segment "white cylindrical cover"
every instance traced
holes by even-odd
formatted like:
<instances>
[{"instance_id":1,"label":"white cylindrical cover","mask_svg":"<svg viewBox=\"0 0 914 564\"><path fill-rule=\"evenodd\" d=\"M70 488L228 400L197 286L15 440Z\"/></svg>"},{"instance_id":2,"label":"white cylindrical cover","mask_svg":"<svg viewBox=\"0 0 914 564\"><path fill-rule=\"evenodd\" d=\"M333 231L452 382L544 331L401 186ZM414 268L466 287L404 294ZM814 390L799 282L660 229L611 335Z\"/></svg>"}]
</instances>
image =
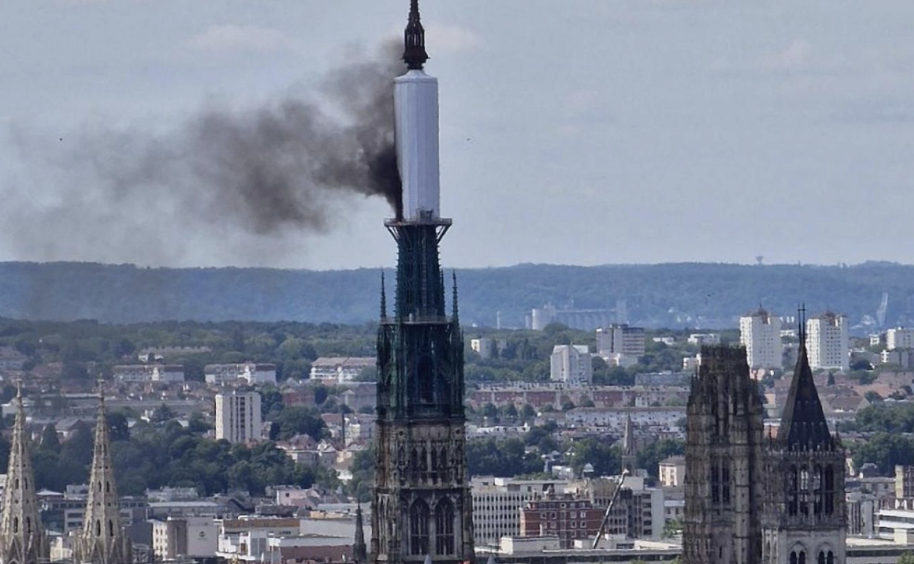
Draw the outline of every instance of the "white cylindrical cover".
<instances>
[{"instance_id":1,"label":"white cylindrical cover","mask_svg":"<svg viewBox=\"0 0 914 564\"><path fill-rule=\"evenodd\" d=\"M439 217L440 189L439 185L438 92L438 83L436 78L426 75L422 70L412 70L395 80L396 137L398 164L403 187L402 205L404 220L412 221L424 218L431 219Z\"/></svg>"}]
</instances>

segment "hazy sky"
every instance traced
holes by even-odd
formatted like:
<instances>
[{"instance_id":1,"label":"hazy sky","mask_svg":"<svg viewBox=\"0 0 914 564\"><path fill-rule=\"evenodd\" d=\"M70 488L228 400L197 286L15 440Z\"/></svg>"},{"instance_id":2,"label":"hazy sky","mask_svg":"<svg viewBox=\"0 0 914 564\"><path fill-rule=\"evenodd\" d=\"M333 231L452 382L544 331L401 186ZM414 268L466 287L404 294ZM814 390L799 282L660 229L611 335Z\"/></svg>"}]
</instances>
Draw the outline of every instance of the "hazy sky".
<instances>
[{"instance_id":1,"label":"hazy sky","mask_svg":"<svg viewBox=\"0 0 914 564\"><path fill-rule=\"evenodd\" d=\"M683 261L766 262L854 263L874 259L914 263L911 218L914 190L914 2L842 0L422 0L431 72L441 81L442 213L456 221L442 248L444 263L467 267L536 262L586 264ZM355 196L326 204L333 211L326 232L255 236L233 226L191 222L146 187L125 184L115 201L99 202L79 146L86 138L105 138L109 152L138 138L166 138L199 110L214 105L243 112L291 95L321 102L320 77L403 29L408 0L4 0L0 13L0 217L0 260L98 260L173 265L249 265L320 268L394 265L396 248L381 223L390 213L382 199Z\"/></svg>"}]
</instances>

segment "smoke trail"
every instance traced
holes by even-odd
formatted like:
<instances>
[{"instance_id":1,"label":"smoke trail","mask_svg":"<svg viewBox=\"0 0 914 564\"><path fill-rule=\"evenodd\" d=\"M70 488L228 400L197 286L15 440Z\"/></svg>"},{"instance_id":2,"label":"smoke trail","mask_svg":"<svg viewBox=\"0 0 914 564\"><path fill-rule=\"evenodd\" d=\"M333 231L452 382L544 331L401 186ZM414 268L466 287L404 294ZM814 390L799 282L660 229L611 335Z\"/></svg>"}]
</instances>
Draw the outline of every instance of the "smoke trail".
<instances>
[{"instance_id":1,"label":"smoke trail","mask_svg":"<svg viewBox=\"0 0 914 564\"><path fill-rule=\"evenodd\" d=\"M385 43L375 56L334 70L321 84L317 98L325 103L291 96L247 111L206 106L175 129L163 133L135 128L122 129L87 127L67 137L67 144L50 148L20 133L14 136L26 170L42 171L38 190L19 184L4 186L3 197L24 201L6 222L17 232L16 245L20 255L47 261L88 256L98 260L126 260L149 264L174 263L180 242L165 231L189 223L200 236L218 240L224 236L237 239L239 230L258 242L247 251L262 247L264 237L287 247L290 236L300 242L303 234L327 232L338 217L339 199L356 194L384 197L396 211L401 189L395 154L392 79L404 69L397 44ZM95 247L110 248L110 253L80 252ZM236 252L246 253L242 240Z\"/></svg>"}]
</instances>

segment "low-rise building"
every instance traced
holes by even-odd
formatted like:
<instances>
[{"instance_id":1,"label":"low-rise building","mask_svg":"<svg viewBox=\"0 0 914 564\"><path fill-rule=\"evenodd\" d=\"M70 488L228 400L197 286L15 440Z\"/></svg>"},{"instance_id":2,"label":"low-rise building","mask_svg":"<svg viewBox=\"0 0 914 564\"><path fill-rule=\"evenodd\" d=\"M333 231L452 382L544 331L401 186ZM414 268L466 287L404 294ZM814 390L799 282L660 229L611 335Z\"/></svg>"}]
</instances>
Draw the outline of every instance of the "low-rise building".
<instances>
[{"instance_id":1,"label":"low-rise building","mask_svg":"<svg viewBox=\"0 0 914 564\"><path fill-rule=\"evenodd\" d=\"M685 469L686 467L684 456L672 456L662 460L659 464L659 478L660 482L663 487L675 487L684 486Z\"/></svg>"},{"instance_id":2,"label":"low-rise building","mask_svg":"<svg viewBox=\"0 0 914 564\"><path fill-rule=\"evenodd\" d=\"M243 380L252 385L271 383L276 384L276 366L272 364L259 364L249 362L238 364L211 364L204 367L205 380L208 384L223 385L238 380Z\"/></svg>"},{"instance_id":3,"label":"low-rise building","mask_svg":"<svg viewBox=\"0 0 914 564\"><path fill-rule=\"evenodd\" d=\"M337 383L342 383L351 382L358 379L365 370L375 368L377 363L376 357L320 357L313 361L311 366L310 379L317 380L331 381Z\"/></svg>"},{"instance_id":4,"label":"low-rise building","mask_svg":"<svg viewBox=\"0 0 914 564\"><path fill-rule=\"evenodd\" d=\"M525 480L510 478L476 477L471 481L471 489L473 504L473 521L475 542L477 546L486 545L497 546L502 536L519 536L521 512L528 502L544 497L548 492L563 493L566 482L562 480Z\"/></svg>"},{"instance_id":5,"label":"low-rise building","mask_svg":"<svg viewBox=\"0 0 914 564\"><path fill-rule=\"evenodd\" d=\"M572 548L575 540L592 538L596 535L602 520L603 510L596 508L590 500L566 494L564 495L552 494L536 500L530 501L522 508L520 520L520 535L526 537L551 536L558 537L560 548Z\"/></svg>"},{"instance_id":6,"label":"low-rise building","mask_svg":"<svg viewBox=\"0 0 914 564\"><path fill-rule=\"evenodd\" d=\"M170 518L163 520L152 520L153 550L157 560L162 561L176 560L183 558L210 558L215 556L218 546L218 537L216 523L212 517L188 517L186 518Z\"/></svg>"}]
</instances>

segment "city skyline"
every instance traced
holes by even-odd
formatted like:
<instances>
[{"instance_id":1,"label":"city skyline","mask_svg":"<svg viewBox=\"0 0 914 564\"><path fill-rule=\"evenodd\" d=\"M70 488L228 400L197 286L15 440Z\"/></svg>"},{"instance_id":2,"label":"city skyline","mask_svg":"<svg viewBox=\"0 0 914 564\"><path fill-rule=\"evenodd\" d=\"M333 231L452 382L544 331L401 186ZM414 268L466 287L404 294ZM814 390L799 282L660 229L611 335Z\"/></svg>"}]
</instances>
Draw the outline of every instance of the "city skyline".
<instances>
[{"instance_id":1,"label":"city skyline","mask_svg":"<svg viewBox=\"0 0 914 564\"><path fill-rule=\"evenodd\" d=\"M753 263L758 254L768 263L858 263L869 259L914 262L904 248L868 244L875 224L885 240L904 237L903 226L885 220L885 210L904 207L912 165L905 159L904 139L911 135L914 48L906 36L914 14L901 0L867 7L849 2L800 6L779 1L761 6L706 3L623 2L611 5L581 1L560 4L516 3L430 5L432 71L442 79L442 214L463 218L462 229L447 241L447 255L455 267L490 266L530 262L588 264L696 261ZM395 259L378 220L392 214L382 199L356 196L335 202L326 231L267 237L225 225L210 228L191 221L194 211L127 185L121 199L106 205L85 170L73 177L58 170L84 135L130 139L173 131L189 116L212 104L243 110L289 95L315 97L317 79L339 63L358 57L353 44L368 52L403 25L396 4L277 2L264 9L202 1L193 5L64 1L11 3L0 49L18 56L0 59L0 71L10 79L0 98L0 148L13 157L0 164L0 189L9 204L2 219L15 236L0 244L0 260L89 260L175 266L218 265L335 268L388 265Z\"/></svg>"}]
</instances>

